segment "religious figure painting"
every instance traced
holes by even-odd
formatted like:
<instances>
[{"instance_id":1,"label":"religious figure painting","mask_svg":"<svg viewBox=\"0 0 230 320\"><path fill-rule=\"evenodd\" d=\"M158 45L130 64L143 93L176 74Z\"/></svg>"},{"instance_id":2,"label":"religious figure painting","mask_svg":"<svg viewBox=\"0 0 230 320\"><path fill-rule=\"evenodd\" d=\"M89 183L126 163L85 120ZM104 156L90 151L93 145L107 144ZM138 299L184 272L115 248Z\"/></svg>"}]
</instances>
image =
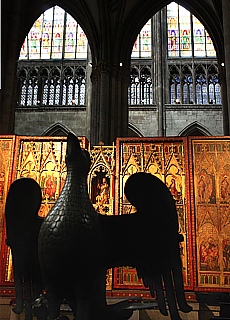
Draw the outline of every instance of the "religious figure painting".
<instances>
[{"instance_id":1,"label":"religious figure painting","mask_svg":"<svg viewBox=\"0 0 230 320\"><path fill-rule=\"evenodd\" d=\"M65 153L66 155L66 137L21 137L19 136L15 138L15 147L13 143L14 139L0 140L0 141L5 147L0 149L0 153L5 157L7 156L6 161L0 161L0 167L5 166L4 177L2 174L2 185L5 184L4 179L7 184L21 177L26 177L34 179L40 185L42 193L42 201L38 216L44 217L46 216L56 201L60 193L65 182L66 174ZM5 257L4 265L6 266L2 281L8 283L13 281L12 264L12 259L9 248L4 245ZM87 142L85 138L81 138L83 147L87 147ZM0 212L2 218L4 211L4 207L2 207ZM7 188L4 187L5 191L1 194L7 193ZM0 171L0 186L1 184L1 169ZM14 155L14 163L13 160L13 153ZM0 206L1 204L1 197L0 199Z\"/></svg>"},{"instance_id":2,"label":"religious figure painting","mask_svg":"<svg viewBox=\"0 0 230 320\"><path fill-rule=\"evenodd\" d=\"M185 241L181 243L180 249L183 268L184 282L187 287L192 286L190 275L189 255L191 254L191 248L189 244L188 233L188 222L189 210L186 204L188 182L186 185L187 173L186 162L187 160L184 152L185 142L181 139L178 141L163 139L152 139L148 138L138 139L127 139L123 138L117 140L117 153L120 158L116 171L119 178L117 182L117 192L116 199L118 214L132 214L136 209L127 200L124 193L124 186L131 174L138 172L147 172L153 174L164 182L169 189L175 201L177 208L180 232L184 237ZM125 287L125 279L130 279L129 284L130 288L140 287L140 282L134 276L130 277L130 269L115 268L114 287L121 288ZM154 211L154 203L153 208Z\"/></svg>"},{"instance_id":3,"label":"religious figure painting","mask_svg":"<svg viewBox=\"0 0 230 320\"><path fill-rule=\"evenodd\" d=\"M197 259L196 263L197 275L197 282L196 286L199 288L216 288L219 290L229 287L230 283L229 253L230 225L229 196L229 179L230 159L229 157L230 143L229 139L218 138L214 139L206 137L205 139L199 140L191 139L191 145L193 165L194 193L194 212Z\"/></svg>"},{"instance_id":4,"label":"religious figure painting","mask_svg":"<svg viewBox=\"0 0 230 320\"><path fill-rule=\"evenodd\" d=\"M106 214L109 213L110 195L110 178L108 177L108 173L100 171L96 172L94 172L96 176L92 178L91 185L91 200L94 205L95 208L98 213Z\"/></svg>"},{"instance_id":5,"label":"religious figure painting","mask_svg":"<svg viewBox=\"0 0 230 320\"><path fill-rule=\"evenodd\" d=\"M88 186L90 198L96 211L101 214L105 214L110 215L114 214L114 183L115 171L114 173L115 165L115 146L109 146L100 145L91 148L90 152L91 162L91 166L88 177Z\"/></svg>"},{"instance_id":6,"label":"religious figure painting","mask_svg":"<svg viewBox=\"0 0 230 320\"><path fill-rule=\"evenodd\" d=\"M191 138L123 138L117 140L116 146L95 146L90 149L91 166L88 178L88 189L91 200L98 213L107 215L120 214L132 214L136 209L128 200L124 193L124 186L129 177L136 172L147 172L157 177L164 182L169 189L176 204L180 234L184 236L184 241L180 243L180 250L185 288L197 290L223 290L229 288L230 284L230 213L229 209L230 197L230 139L224 137L195 139ZM2 136L0 140L0 170L0 218L1 246L5 254L3 262L4 266L1 282L9 284L13 281L12 264L12 257L8 248L4 245L3 224L3 216L5 199L10 183L20 177L27 177L32 178L38 182L42 191L42 203L39 215L44 218L56 201L63 187L66 177L65 155L66 151L66 137L28 137ZM128 266L118 268L108 269L106 277L106 289L145 289L134 270ZM88 148L87 141L82 138L82 146Z\"/></svg>"},{"instance_id":7,"label":"religious figure painting","mask_svg":"<svg viewBox=\"0 0 230 320\"><path fill-rule=\"evenodd\" d=\"M4 211L6 198L8 190L10 184L12 168L13 158L13 154L15 139L13 136L1 136L0 141L0 247L1 249L1 244L3 232L4 220Z\"/></svg>"}]
</instances>

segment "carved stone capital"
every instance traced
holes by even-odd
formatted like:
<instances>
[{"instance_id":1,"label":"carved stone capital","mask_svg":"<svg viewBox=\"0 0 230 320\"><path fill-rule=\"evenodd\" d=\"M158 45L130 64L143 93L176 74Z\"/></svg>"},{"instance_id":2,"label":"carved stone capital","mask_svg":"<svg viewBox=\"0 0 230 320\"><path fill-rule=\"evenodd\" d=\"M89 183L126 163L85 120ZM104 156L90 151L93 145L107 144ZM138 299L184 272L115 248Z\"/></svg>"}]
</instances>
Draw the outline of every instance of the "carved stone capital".
<instances>
[{"instance_id":1,"label":"carved stone capital","mask_svg":"<svg viewBox=\"0 0 230 320\"><path fill-rule=\"evenodd\" d=\"M97 64L99 65L95 66L92 72L91 79L92 77L92 81L97 81L102 73L106 73L117 80L122 80L123 78L123 72L121 67L116 65L111 65L108 61L102 60Z\"/></svg>"},{"instance_id":2,"label":"carved stone capital","mask_svg":"<svg viewBox=\"0 0 230 320\"><path fill-rule=\"evenodd\" d=\"M119 66L114 66L116 65L112 66L112 78L113 76L116 80L121 81L123 78L123 72L121 67Z\"/></svg>"}]
</instances>

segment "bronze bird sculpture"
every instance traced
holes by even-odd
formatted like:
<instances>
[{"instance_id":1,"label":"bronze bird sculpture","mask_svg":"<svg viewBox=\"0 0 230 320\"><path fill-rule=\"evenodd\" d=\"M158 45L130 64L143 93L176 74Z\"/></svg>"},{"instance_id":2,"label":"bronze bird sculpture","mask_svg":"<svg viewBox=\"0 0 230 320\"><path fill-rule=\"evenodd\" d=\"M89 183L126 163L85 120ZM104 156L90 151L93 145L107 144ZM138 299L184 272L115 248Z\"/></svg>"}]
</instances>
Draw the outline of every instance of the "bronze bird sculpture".
<instances>
[{"instance_id":1,"label":"bronze bird sculpture","mask_svg":"<svg viewBox=\"0 0 230 320\"><path fill-rule=\"evenodd\" d=\"M42 224L39 235L39 256L48 298L50 310L49 319L56 319L59 315L59 310L61 302L65 299L72 309L74 314L79 320L102 319L127 319L133 313L127 310L121 311L117 311L111 307L106 307L105 292L105 279L106 271L105 258L106 254L100 219L100 215L96 213L90 200L88 195L87 184L87 176L90 166L90 158L89 153L85 150L81 149L78 139L74 134L69 133L67 141L67 152L66 156L67 174L66 182L58 199Z\"/></svg>"},{"instance_id":2,"label":"bronze bird sculpture","mask_svg":"<svg viewBox=\"0 0 230 320\"><path fill-rule=\"evenodd\" d=\"M49 314L48 319L53 320L59 318L60 306L64 298L70 306L77 320L125 320L131 317L132 311L120 304L106 305L106 288L105 284L106 272L107 268L128 265L136 268L138 275L157 301L162 314L167 315L166 300L168 303L171 320L181 320L177 307L184 312L192 311L185 298L179 247L179 242L183 240L178 233L178 220L174 200L169 190L163 182L151 174L142 172L131 175L125 186L125 192L127 199L136 207L136 212L130 215L111 216L101 215L96 212L89 198L87 186L87 177L90 167L90 157L88 152L81 148L77 136L70 132L67 139L67 151L66 156L67 176L65 184L57 201L43 222L41 226L38 238L38 254L49 307ZM163 293L166 292L166 299Z\"/></svg>"}]
</instances>

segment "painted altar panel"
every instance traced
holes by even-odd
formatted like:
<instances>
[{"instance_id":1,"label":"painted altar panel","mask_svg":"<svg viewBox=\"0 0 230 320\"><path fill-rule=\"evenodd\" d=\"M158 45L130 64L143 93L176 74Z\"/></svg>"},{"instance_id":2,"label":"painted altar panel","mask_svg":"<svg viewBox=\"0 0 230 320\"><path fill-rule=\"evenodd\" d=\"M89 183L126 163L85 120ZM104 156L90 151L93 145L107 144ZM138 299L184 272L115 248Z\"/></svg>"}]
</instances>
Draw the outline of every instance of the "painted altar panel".
<instances>
[{"instance_id":1,"label":"painted altar panel","mask_svg":"<svg viewBox=\"0 0 230 320\"><path fill-rule=\"evenodd\" d=\"M38 137L18 136L16 139L14 152L11 148L11 154L10 159L14 154L14 158L12 174L9 180L10 183L21 177L30 177L37 181L41 188L42 192L42 201L39 213L40 216L45 217L48 213L56 201L61 191L66 179L66 171L65 158L67 142L65 137ZM3 265L5 266L3 274L1 279L1 283L8 284L13 282L12 260L10 248L3 244L4 258ZM88 141L83 137L79 137L83 148L88 148ZM1 165L5 164L1 160Z\"/></svg>"},{"instance_id":2,"label":"painted altar panel","mask_svg":"<svg viewBox=\"0 0 230 320\"><path fill-rule=\"evenodd\" d=\"M5 203L11 179L12 167L14 152L15 136L0 136L0 244L1 252L3 252L3 248L5 247L5 243L3 239L5 236L4 224L5 208ZM0 269L0 274L2 280L3 274L3 265ZM1 256L1 260L4 260L2 258ZM0 263L2 264L3 261Z\"/></svg>"},{"instance_id":3,"label":"painted altar panel","mask_svg":"<svg viewBox=\"0 0 230 320\"><path fill-rule=\"evenodd\" d=\"M190 148L193 164L193 170L191 173L191 182L194 186L194 221L196 244L196 253L195 270L197 270L196 277L196 285L198 290L229 290L230 282L230 187L230 139L226 137L213 137L202 139L190 139Z\"/></svg>"},{"instance_id":4,"label":"painted altar panel","mask_svg":"<svg viewBox=\"0 0 230 320\"><path fill-rule=\"evenodd\" d=\"M131 214L136 210L125 197L124 192L124 186L129 176L136 172L148 172L156 176L164 182L170 190L175 200L178 214L180 232L184 237L185 241L181 245L181 255L183 266L184 283L186 288L192 288L193 282L192 275L192 267L191 263L192 259L191 234L189 231L190 225L190 216L189 205L190 207L189 193L188 158L185 152L187 149L187 142L186 138L173 139L161 138L135 138L129 139L125 138L117 139L116 174L117 178L116 189L116 214ZM129 288L144 288L143 285L133 273L129 267L125 267L115 269L114 276L114 288L127 288L127 282Z\"/></svg>"},{"instance_id":5,"label":"painted altar panel","mask_svg":"<svg viewBox=\"0 0 230 320\"><path fill-rule=\"evenodd\" d=\"M115 146L107 146L102 145L98 146L93 146L90 150L91 165L90 170L88 176L88 185L89 195L92 203L96 211L101 214L105 214L110 215L114 214L114 192L115 170Z\"/></svg>"},{"instance_id":6,"label":"painted altar panel","mask_svg":"<svg viewBox=\"0 0 230 320\"><path fill-rule=\"evenodd\" d=\"M91 165L90 170L88 176L88 186L89 196L92 203L96 212L100 214L113 215L114 213L114 197L115 167L115 146L105 146L102 144L100 145L91 147L90 151ZM113 269L111 268L107 270L106 277L106 290L111 292L112 288Z\"/></svg>"}]
</instances>

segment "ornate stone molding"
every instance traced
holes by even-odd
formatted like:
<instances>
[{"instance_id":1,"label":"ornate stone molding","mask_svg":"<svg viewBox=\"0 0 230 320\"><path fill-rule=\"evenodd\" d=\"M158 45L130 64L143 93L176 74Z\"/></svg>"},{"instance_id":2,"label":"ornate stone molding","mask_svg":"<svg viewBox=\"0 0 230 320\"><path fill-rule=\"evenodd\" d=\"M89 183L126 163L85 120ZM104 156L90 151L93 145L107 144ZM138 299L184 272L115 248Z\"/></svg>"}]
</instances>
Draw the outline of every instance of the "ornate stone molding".
<instances>
[{"instance_id":1,"label":"ornate stone molding","mask_svg":"<svg viewBox=\"0 0 230 320\"><path fill-rule=\"evenodd\" d=\"M94 68L91 75L92 81L97 81L102 73L106 73L108 74L117 80L122 80L123 78L123 74L122 67L115 65L111 65L108 61L102 60L94 67Z\"/></svg>"}]
</instances>

